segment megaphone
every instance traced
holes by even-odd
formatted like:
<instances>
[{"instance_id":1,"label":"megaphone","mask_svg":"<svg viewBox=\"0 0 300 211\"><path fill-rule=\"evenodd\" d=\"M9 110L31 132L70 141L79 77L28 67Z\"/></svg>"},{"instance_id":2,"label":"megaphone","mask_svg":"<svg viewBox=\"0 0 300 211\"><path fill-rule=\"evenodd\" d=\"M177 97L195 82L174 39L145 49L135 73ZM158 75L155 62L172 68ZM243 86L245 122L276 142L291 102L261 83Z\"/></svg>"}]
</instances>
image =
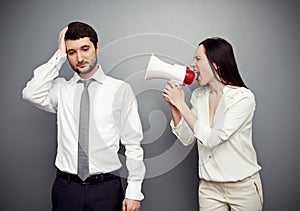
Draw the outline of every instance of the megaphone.
<instances>
[{"instance_id":1,"label":"megaphone","mask_svg":"<svg viewBox=\"0 0 300 211\"><path fill-rule=\"evenodd\" d=\"M145 80L158 79L164 79L174 81L175 83L182 84L191 84L195 78L195 72L191 70L186 66L184 66L176 64L172 65L164 62L159 59L154 55L152 54L149 60L146 71Z\"/></svg>"}]
</instances>

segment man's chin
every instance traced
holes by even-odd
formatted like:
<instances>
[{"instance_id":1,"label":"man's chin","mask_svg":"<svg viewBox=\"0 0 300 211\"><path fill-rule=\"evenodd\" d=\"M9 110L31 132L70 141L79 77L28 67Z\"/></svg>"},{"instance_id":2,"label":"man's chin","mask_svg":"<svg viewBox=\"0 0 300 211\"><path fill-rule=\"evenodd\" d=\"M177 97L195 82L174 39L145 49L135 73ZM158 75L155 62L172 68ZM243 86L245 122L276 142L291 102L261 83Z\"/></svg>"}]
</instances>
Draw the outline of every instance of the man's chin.
<instances>
[{"instance_id":1,"label":"man's chin","mask_svg":"<svg viewBox=\"0 0 300 211\"><path fill-rule=\"evenodd\" d=\"M80 74L80 71L78 69L74 69L73 67L73 70L78 74Z\"/></svg>"},{"instance_id":2,"label":"man's chin","mask_svg":"<svg viewBox=\"0 0 300 211\"><path fill-rule=\"evenodd\" d=\"M93 66L87 66L84 68L80 68L76 67L74 68L73 66L73 70L79 75L86 75L91 73L95 68L95 66L91 67Z\"/></svg>"},{"instance_id":3,"label":"man's chin","mask_svg":"<svg viewBox=\"0 0 300 211\"><path fill-rule=\"evenodd\" d=\"M77 68L73 70L78 74L87 74L91 71L89 70L81 69L81 70Z\"/></svg>"},{"instance_id":4,"label":"man's chin","mask_svg":"<svg viewBox=\"0 0 300 211\"><path fill-rule=\"evenodd\" d=\"M82 70L76 69L77 74L81 76L84 76L90 74L93 70L92 69L86 70Z\"/></svg>"}]
</instances>

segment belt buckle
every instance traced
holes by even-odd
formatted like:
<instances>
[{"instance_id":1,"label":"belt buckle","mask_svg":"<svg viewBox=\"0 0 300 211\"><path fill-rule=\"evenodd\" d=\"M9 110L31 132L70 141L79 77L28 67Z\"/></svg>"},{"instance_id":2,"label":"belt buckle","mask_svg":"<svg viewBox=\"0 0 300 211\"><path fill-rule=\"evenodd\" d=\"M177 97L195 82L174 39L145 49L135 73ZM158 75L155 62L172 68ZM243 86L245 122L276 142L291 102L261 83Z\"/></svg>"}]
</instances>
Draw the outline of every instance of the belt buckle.
<instances>
[{"instance_id":1,"label":"belt buckle","mask_svg":"<svg viewBox=\"0 0 300 211\"><path fill-rule=\"evenodd\" d=\"M85 180L86 181L82 181L81 184L86 185L91 184Z\"/></svg>"},{"instance_id":2,"label":"belt buckle","mask_svg":"<svg viewBox=\"0 0 300 211\"><path fill-rule=\"evenodd\" d=\"M89 185L90 183L88 180L89 177L87 178L83 181L80 183L84 185Z\"/></svg>"},{"instance_id":3,"label":"belt buckle","mask_svg":"<svg viewBox=\"0 0 300 211\"><path fill-rule=\"evenodd\" d=\"M83 182L80 184L85 185L89 185L91 183L87 182Z\"/></svg>"},{"instance_id":4,"label":"belt buckle","mask_svg":"<svg viewBox=\"0 0 300 211\"><path fill-rule=\"evenodd\" d=\"M84 182L83 180L81 184L85 185L94 184L100 183L104 183L104 175L102 174L98 175L96 175L88 177Z\"/></svg>"}]
</instances>

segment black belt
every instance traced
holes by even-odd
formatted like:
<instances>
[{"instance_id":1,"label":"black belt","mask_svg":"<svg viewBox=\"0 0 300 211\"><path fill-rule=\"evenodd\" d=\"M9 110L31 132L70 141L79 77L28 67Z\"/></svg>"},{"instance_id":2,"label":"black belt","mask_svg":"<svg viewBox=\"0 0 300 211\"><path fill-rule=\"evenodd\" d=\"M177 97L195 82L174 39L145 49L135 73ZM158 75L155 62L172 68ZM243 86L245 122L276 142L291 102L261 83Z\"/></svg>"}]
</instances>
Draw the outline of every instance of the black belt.
<instances>
[{"instance_id":1,"label":"black belt","mask_svg":"<svg viewBox=\"0 0 300 211\"><path fill-rule=\"evenodd\" d=\"M82 181L78 175L71 174L57 170L57 177L60 178L73 182L77 183L86 184L93 184L102 183L119 178L120 177L111 173L98 174L94 175L93 175L89 177L84 181Z\"/></svg>"}]
</instances>

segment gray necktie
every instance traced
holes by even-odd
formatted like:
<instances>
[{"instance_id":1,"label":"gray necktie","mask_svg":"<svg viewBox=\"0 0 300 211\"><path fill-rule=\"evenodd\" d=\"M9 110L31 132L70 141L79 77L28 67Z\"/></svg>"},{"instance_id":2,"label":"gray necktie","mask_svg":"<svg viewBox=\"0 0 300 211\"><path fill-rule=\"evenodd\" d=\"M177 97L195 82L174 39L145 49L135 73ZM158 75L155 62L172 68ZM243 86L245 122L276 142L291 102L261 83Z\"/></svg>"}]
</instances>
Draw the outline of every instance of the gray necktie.
<instances>
[{"instance_id":1,"label":"gray necktie","mask_svg":"<svg viewBox=\"0 0 300 211\"><path fill-rule=\"evenodd\" d=\"M89 100L88 87L92 81L93 80L88 80L86 81L82 81L84 84L84 88L81 97L80 107L79 124L78 148L78 175L83 181L88 177L89 173L89 158L88 154L89 136Z\"/></svg>"}]
</instances>

